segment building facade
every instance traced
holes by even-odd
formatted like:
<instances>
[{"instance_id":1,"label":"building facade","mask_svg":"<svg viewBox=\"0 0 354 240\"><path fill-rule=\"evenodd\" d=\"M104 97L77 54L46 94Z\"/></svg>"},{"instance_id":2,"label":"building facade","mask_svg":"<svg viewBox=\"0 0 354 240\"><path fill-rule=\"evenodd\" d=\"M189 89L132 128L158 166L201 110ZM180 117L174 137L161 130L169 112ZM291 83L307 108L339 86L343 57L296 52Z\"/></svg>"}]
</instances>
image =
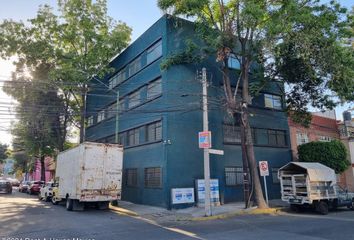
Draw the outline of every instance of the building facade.
<instances>
[{"instance_id":1,"label":"building facade","mask_svg":"<svg viewBox=\"0 0 354 240\"><path fill-rule=\"evenodd\" d=\"M339 130L338 130L336 117L334 110L329 112L321 113L312 113L312 119L309 127L305 127L300 124L294 123L289 117L288 121L290 130L291 148L294 161L298 160L297 147L302 144L314 141L321 141L328 142L332 140L340 140Z\"/></svg>"},{"instance_id":2,"label":"building facade","mask_svg":"<svg viewBox=\"0 0 354 240\"><path fill-rule=\"evenodd\" d=\"M223 108L223 94L222 77L213 57L201 63L176 65L161 71L161 64L170 54L177 53L186 48L186 40L193 39L197 42L193 23L165 15L153 25L148 30L112 61L111 66L117 71L101 80L106 84L103 85L93 79L87 98L87 116L86 141L115 142L117 108L119 113L119 143L124 146L123 177L122 199L136 203L160 206L168 208L188 205L173 205L171 201L171 190L175 188L195 188L196 179L203 179L203 150L198 148L198 133L203 129L201 104L202 98L202 87L196 72L204 67L207 69L209 110L209 128L212 133L212 148L224 150L224 155L210 155L211 178L219 180L220 203L243 201L243 184L242 161L240 141L240 129L230 118ZM272 83L253 100L250 119L254 138L256 159L269 161L270 175L267 179L269 198L280 198L280 188L277 176L277 170L291 160L291 155L288 122L284 108L284 99L279 89L278 83ZM229 62L232 79L235 84L239 66L232 57ZM120 99L117 105L117 95Z\"/></svg>"},{"instance_id":3,"label":"building facade","mask_svg":"<svg viewBox=\"0 0 354 240\"><path fill-rule=\"evenodd\" d=\"M354 120L351 116L351 113L348 111L343 113L343 121L338 123L338 127L340 134L340 138L342 142L346 147L347 148L348 158L351 164L351 165L344 173L346 182L346 186L348 190L354 192Z\"/></svg>"}]
</instances>

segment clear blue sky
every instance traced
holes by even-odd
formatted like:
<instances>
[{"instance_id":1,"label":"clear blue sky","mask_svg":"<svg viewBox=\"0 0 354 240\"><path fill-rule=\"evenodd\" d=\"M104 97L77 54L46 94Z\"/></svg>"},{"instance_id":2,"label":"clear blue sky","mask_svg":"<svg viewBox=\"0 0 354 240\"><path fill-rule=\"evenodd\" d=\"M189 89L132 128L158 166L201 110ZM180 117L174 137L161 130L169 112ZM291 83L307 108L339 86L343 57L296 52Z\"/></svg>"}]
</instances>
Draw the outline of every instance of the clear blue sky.
<instances>
[{"instance_id":1,"label":"clear blue sky","mask_svg":"<svg viewBox=\"0 0 354 240\"><path fill-rule=\"evenodd\" d=\"M120 20L124 22L133 29L132 41L137 38L162 16L162 13L157 6L157 0L107 0L108 14L116 20ZM47 4L53 7L57 5L57 0L0 0L0 22L5 19L12 19L17 21L21 20L25 22L28 19L35 17L39 5ZM1 131L1 127L9 128L10 122L2 122L5 120L0 120L0 142L10 143L11 137L8 133ZM0 61L0 77L9 76L12 67L9 62ZM354 4L354 0L339 0L339 2L347 8L351 8ZM349 105L345 105L344 107L336 107L337 117L341 118L341 113L349 107ZM9 99L1 90L1 85L0 88L0 100ZM331 0L322 0L322 2L328 2Z\"/></svg>"},{"instance_id":2,"label":"clear blue sky","mask_svg":"<svg viewBox=\"0 0 354 240\"><path fill-rule=\"evenodd\" d=\"M108 14L116 20L120 20L128 24L133 30L132 40L136 39L138 37L163 15L157 6L157 0L107 0L108 10ZM0 3L0 21L10 18L16 20L21 20L25 21L28 19L35 17L39 5L47 4L51 6L55 7L57 2L56 0L2 0Z\"/></svg>"}]
</instances>

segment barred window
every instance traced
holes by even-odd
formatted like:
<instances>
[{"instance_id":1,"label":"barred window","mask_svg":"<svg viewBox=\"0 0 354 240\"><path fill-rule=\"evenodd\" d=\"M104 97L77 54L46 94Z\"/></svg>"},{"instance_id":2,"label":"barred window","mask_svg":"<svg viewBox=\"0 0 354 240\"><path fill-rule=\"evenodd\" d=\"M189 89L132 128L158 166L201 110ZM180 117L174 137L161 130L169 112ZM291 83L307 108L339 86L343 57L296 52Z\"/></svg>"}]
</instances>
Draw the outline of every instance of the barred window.
<instances>
[{"instance_id":1,"label":"barred window","mask_svg":"<svg viewBox=\"0 0 354 240\"><path fill-rule=\"evenodd\" d=\"M243 168L241 167L226 167L225 170L225 182L226 186L234 186L243 184Z\"/></svg>"},{"instance_id":2,"label":"barred window","mask_svg":"<svg viewBox=\"0 0 354 240\"><path fill-rule=\"evenodd\" d=\"M223 125L224 141L226 143L241 143L241 136L240 127L231 125Z\"/></svg>"},{"instance_id":3,"label":"barred window","mask_svg":"<svg viewBox=\"0 0 354 240\"><path fill-rule=\"evenodd\" d=\"M138 175L137 168L133 168L129 169L126 169L126 185L129 187L137 187L138 185Z\"/></svg>"},{"instance_id":4,"label":"barred window","mask_svg":"<svg viewBox=\"0 0 354 240\"><path fill-rule=\"evenodd\" d=\"M133 129L128 131L128 141L127 145L129 146L138 145L139 143L139 128L135 129Z\"/></svg>"},{"instance_id":5,"label":"barred window","mask_svg":"<svg viewBox=\"0 0 354 240\"><path fill-rule=\"evenodd\" d=\"M272 179L273 183L280 183L280 180L278 178L278 172L279 168L272 168Z\"/></svg>"},{"instance_id":6,"label":"barred window","mask_svg":"<svg viewBox=\"0 0 354 240\"><path fill-rule=\"evenodd\" d=\"M109 81L109 89L113 89L115 87L120 83L124 81L126 78L125 69L123 69L117 73L110 78Z\"/></svg>"},{"instance_id":7,"label":"barred window","mask_svg":"<svg viewBox=\"0 0 354 240\"><path fill-rule=\"evenodd\" d=\"M161 56L162 56L162 42L161 40L159 41L147 50L147 64L151 63L152 62Z\"/></svg>"},{"instance_id":8,"label":"barred window","mask_svg":"<svg viewBox=\"0 0 354 240\"><path fill-rule=\"evenodd\" d=\"M145 187L150 188L158 188L162 187L162 172L160 167L154 167L150 168L145 168L144 171L144 181Z\"/></svg>"},{"instance_id":9,"label":"barred window","mask_svg":"<svg viewBox=\"0 0 354 240\"><path fill-rule=\"evenodd\" d=\"M147 125L146 130L146 141L149 142L157 141L162 139L162 125L161 121L153 123Z\"/></svg>"},{"instance_id":10,"label":"barred window","mask_svg":"<svg viewBox=\"0 0 354 240\"><path fill-rule=\"evenodd\" d=\"M119 105L119 113L121 113L126 110L125 107L125 100L123 97L121 100L120 98Z\"/></svg>"},{"instance_id":11,"label":"barred window","mask_svg":"<svg viewBox=\"0 0 354 240\"><path fill-rule=\"evenodd\" d=\"M150 99L156 98L155 97L160 95L162 92L161 78L159 79L154 81L148 84L147 91L147 97L148 101Z\"/></svg>"}]
</instances>

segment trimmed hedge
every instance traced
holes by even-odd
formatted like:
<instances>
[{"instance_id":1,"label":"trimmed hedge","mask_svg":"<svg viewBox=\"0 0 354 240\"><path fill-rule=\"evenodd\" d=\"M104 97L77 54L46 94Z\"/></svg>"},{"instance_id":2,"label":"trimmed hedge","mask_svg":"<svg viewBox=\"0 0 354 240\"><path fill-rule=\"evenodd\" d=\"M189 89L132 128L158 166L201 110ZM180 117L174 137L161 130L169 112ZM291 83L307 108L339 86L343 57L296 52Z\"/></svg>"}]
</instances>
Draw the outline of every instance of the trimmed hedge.
<instances>
[{"instance_id":1,"label":"trimmed hedge","mask_svg":"<svg viewBox=\"0 0 354 240\"><path fill-rule=\"evenodd\" d=\"M341 173L347 169L350 164L349 160L347 158L347 151L343 143L337 140L329 142L312 142L304 144L298 146L298 154L300 162L318 162L323 164L335 170L336 173Z\"/></svg>"}]
</instances>

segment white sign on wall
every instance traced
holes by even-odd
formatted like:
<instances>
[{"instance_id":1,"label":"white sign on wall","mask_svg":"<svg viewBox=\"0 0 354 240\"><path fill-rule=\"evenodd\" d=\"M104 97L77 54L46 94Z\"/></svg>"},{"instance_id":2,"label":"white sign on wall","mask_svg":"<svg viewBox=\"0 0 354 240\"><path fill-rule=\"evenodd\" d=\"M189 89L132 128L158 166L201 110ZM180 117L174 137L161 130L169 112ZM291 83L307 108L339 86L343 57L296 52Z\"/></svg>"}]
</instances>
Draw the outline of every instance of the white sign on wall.
<instances>
[{"instance_id":1,"label":"white sign on wall","mask_svg":"<svg viewBox=\"0 0 354 240\"><path fill-rule=\"evenodd\" d=\"M210 199L211 203L218 203L220 202L219 191L219 184L218 179L210 179ZM197 191L197 195L198 203L204 203L205 201L205 183L204 179L199 179L197 180L196 181Z\"/></svg>"},{"instance_id":2,"label":"white sign on wall","mask_svg":"<svg viewBox=\"0 0 354 240\"><path fill-rule=\"evenodd\" d=\"M172 190L171 188L172 204L195 203L194 192L194 188L173 188Z\"/></svg>"}]
</instances>

